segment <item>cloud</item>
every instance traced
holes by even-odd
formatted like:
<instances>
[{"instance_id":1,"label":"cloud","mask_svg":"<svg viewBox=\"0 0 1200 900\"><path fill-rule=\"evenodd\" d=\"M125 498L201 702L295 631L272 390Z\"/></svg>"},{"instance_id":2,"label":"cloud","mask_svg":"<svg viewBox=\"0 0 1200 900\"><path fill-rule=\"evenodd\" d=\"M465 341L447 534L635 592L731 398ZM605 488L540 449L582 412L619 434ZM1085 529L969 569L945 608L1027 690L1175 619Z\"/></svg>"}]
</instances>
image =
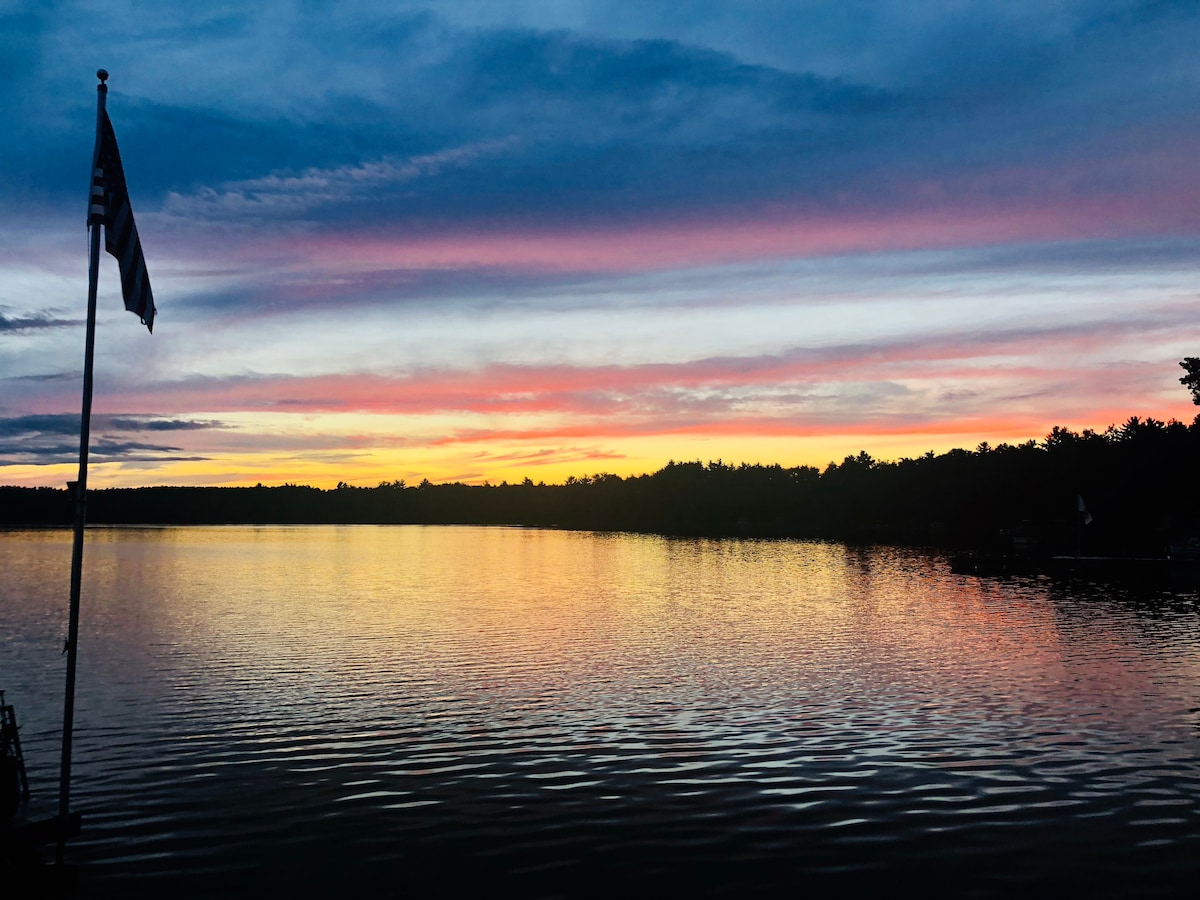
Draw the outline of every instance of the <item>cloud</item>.
<instances>
[{"instance_id":1,"label":"cloud","mask_svg":"<svg viewBox=\"0 0 1200 900\"><path fill-rule=\"evenodd\" d=\"M229 427L220 421L211 420L194 420L143 418L138 419L118 417L109 417L101 420L102 424L110 429L120 431L187 431L219 429Z\"/></svg>"},{"instance_id":2,"label":"cloud","mask_svg":"<svg viewBox=\"0 0 1200 900\"><path fill-rule=\"evenodd\" d=\"M0 313L0 333L16 333L82 325L84 320L59 318L50 314L36 314L24 316L10 316Z\"/></svg>"},{"instance_id":3,"label":"cloud","mask_svg":"<svg viewBox=\"0 0 1200 900\"><path fill-rule=\"evenodd\" d=\"M47 434L64 435L79 435L81 419L79 415L56 414L52 415L30 415L0 418L0 436L41 435Z\"/></svg>"},{"instance_id":4,"label":"cloud","mask_svg":"<svg viewBox=\"0 0 1200 900\"><path fill-rule=\"evenodd\" d=\"M165 419L154 417L143 417L139 418L93 415L90 426L95 430L108 429L120 431L170 431L210 429L227 427L222 423L210 420ZM43 414L0 418L0 435L11 436L30 434L68 434L78 435L80 430L80 414Z\"/></svg>"},{"instance_id":5,"label":"cloud","mask_svg":"<svg viewBox=\"0 0 1200 900\"><path fill-rule=\"evenodd\" d=\"M649 362L623 365L546 363L427 368L400 374L369 372L299 376L265 374L186 379L155 386L154 391L166 391L184 408L229 412L272 411L297 413L350 412L396 415L470 414L479 415L618 417L629 420L689 418L711 420L770 409L774 415L838 407L863 420L906 405L926 408L935 416L938 401L970 384L947 416L961 414L965 404L980 410L1014 394L1011 384L1048 383L1108 378L1089 361L1093 354L1124 341L1138 344L1153 335L1171 335L1192 322L1193 304L1183 301L1080 319L1068 316L1039 322L912 331L861 341L823 342L769 353L711 356L679 362ZM154 398L133 388L120 402L142 407Z\"/></svg>"},{"instance_id":6,"label":"cloud","mask_svg":"<svg viewBox=\"0 0 1200 900\"><path fill-rule=\"evenodd\" d=\"M594 461L624 459L626 454L605 450L595 447L567 446L499 453L491 451L480 451L470 457L477 462L492 465L503 465L509 467L537 467L575 461Z\"/></svg>"},{"instance_id":7,"label":"cloud","mask_svg":"<svg viewBox=\"0 0 1200 900\"><path fill-rule=\"evenodd\" d=\"M936 16L891 2L840 14L811 4L759 5L751 16L704 3L684 16L664 7L606 16L607 4L587 3L571 14L530 5L495 16L474 5L433 13L416 7L343 10L334 22L284 9L204 12L169 3L152 16L157 37L136 37L125 53L138 60L123 93L110 98L139 214L155 213L174 228L306 225L327 235L352 224L405 237L544 225L602 232L637 222L761 218L786 226L786 211L824 217L866 212L902 223L932 207L968 203L984 218L1004 211L1004 201L1029 206L1051 186L1050 206L1067 207L1105 195L1104 187L1154 172L1195 200L1195 127L1162 128L1195 107L1195 87L1184 74L1200 27L1180 4L1063 4L1051 15L1029 4L997 3L938 9ZM34 113L18 142L35 141L24 183L74 191L66 126L57 114ZM42 41L69 45L83 28L62 15L27 29ZM31 108L54 109L58 85L33 81ZM184 57L166 51L191 22L208 38L187 40ZM1143 217L1167 196L1160 191L1135 207ZM880 64L863 66L865 40ZM1112 211L1109 205L1083 215L1093 221ZM72 124L70 141L87 135Z\"/></svg>"},{"instance_id":8,"label":"cloud","mask_svg":"<svg viewBox=\"0 0 1200 900\"><path fill-rule=\"evenodd\" d=\"M114 441L100 438L90 449L90 453L98 457L132 457L137 459L152 458L136 454L151 454L155 457L161 454L174 454L180 452L182 448L176 446L160 445L129 441Z\"/></svg>"},{"instance_id":9,"label":"cloud","mask_svg":"<svg viewBox=\"0 0 1200 900\"><path fill-rule=\"evenodd\" d=\"M9 292L0 332L10 342L0 435L13 453L69 455L78 417L24 418L75 408L77 347L64 340L86 276L79 183L92 146L94 47L109 48L110 102L165 328L134 348L134 329L106 332L97 367L105 392L96 441L151 459L167 435L194 453L290 453L348 442L364 448L397 447L392 416L412 416L405 447L461 435L527 435L519 447L606 451L605 429L641 434L803 433L805 428L944 428L1095 414L1143 402L1162 411L1175 377L1159 365L1193 340L1200 202L1195 4L1114 0L826 3L765 0L745 8L704 0L691 3L420 2L214 6L166 0L135 15L95 15L95 3L69 1L5 15L8 114L0 145L10 262L1 274ZM116 296L108 257L101 290Z\"/></svg>"},{"instance_id":10,"label":"cloud","mask_svg":"<svg viewBox=\"0 0 1200 900\"><path fill-rule=\"evenodd\" d=\"M89 451L89 458L95 462L115 461L124 462L145 462L161 460L175 462L203 460L207 457L178 457L181 448L175 446L159 445L136 442L119 442L101 439L92 444ZM47 465L77 462L79 453L79 445L61 442L39 444L23 443L7 443L0 441L0 467L19 465Z\"/></svg>"},{"instance_id":11,"label":"cloud","mask_svg":"<svg viewBox=\"0 0 1200 900\"><path fill-rule=\"evenodd\" d=\"M262 177L225 183L218 188L205 187L188 194L169 192L163 204L164 214L189 220L302 220L316 210L355 202L379 203L380 192L393 192L418 179L430 179L450 170L467 168L481 160L504 153L514 145L516 139L506 138L444 149L438 152L416 155L404 159L390 158L326 168L309 167L294 175L276 172Z\"/></svg>"},{"instance_id":12,"label":"cloud","mask_svg":"<svg viewBox=\"0 0 1200 900\"><path fill-rule=\"evenodd\" d=\"M76 414L43 414L8 417L0 417L0 466L73 462L79 458L80 415ZM150 417L131 418L95 415L92 421L89 455L99 461L120 456L131 462L152 460L168 455L173 461L184 461L178 455L183 449L177 446L113 439L107 432L150 432L206 430L225 427L220 423L212 421L165 419ZM75 439L64 441L63 436Z\"/></svg>"},{"instance_id":13,"label":"cloud","mask_svg":"<svg viewBox=\"0 0 1200 900\"><path fill-rule=\"evenodd\" d=\"M3 381L40 383L69 381L73 382L79 379L79 373L75 372L58 372L53 373L22 375L13 375L5 377Z\"/></svg>"}]
</instances>

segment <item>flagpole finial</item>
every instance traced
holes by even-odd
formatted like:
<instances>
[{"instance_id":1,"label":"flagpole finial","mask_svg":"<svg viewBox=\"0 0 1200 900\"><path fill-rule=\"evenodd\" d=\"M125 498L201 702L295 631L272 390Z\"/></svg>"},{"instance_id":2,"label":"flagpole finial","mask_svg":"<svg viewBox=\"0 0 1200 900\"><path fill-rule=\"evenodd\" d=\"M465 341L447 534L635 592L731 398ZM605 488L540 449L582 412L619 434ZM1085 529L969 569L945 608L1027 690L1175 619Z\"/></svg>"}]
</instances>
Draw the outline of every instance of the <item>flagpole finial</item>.
<instances>
[{"instance_id":1,"label":"flagpole finial","mask_svg":"<svg viewBox=\"0 0 1200 900\"><path fill-rule=\"evenodd\" d=\"M109 74L106 69L101 68L97 70L96 75L97 77L102 83L107 81Z\"/></svg>"}]
</instances>

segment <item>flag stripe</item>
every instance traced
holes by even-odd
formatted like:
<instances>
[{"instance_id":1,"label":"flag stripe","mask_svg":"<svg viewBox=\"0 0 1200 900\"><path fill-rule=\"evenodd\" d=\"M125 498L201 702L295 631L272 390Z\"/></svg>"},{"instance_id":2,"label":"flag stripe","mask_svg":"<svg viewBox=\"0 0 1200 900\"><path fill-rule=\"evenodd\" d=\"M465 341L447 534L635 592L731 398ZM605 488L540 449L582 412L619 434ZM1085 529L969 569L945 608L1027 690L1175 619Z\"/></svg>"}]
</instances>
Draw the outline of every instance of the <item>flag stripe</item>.
<instances>
[{"instance_id":1,"label":"flag stripe","mask_svg":"<svg viewBox=\"0 0 1200 900\"><path fill-rule=\"evenodd\" d=\"M117 259L121 278L122 292L126 309L137 314L143 323L152 331L156 311L145 262L132 211L114 131L106 112L103 117L101 141L93 174L92 195L89 216L89 225L105 225L105 250Z\"/></svg>"},{"instance_id":2,"label":"flag stripe","mask_svg":"<svg viewBox=\"0 0 1200 900\"><path fill-rule=\"evenodd\" d=\"M97 167L93 171L93 178L91 192L91 202L89 220L89 225L102 224L104 219L105 209L103 174L103 168Z\"/></svg>"}]
</instances>

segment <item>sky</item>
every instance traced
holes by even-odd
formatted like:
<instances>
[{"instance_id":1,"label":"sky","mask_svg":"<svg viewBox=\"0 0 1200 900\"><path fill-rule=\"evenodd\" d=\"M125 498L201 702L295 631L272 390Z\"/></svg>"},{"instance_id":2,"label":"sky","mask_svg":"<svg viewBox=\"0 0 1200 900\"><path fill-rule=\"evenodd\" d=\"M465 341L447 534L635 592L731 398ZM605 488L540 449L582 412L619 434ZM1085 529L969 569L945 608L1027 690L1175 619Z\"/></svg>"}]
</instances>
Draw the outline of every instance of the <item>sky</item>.
<instances>
[{"instance_id":1,"label":"sky","mask_svg":"<svg viewBox=\"0 0 1200 900\"><path fill-rule=\"evenodd\" d=\"M1177 361L1200 352L1200 20L1195 0L858 0L665 3L655 0L267 2L0 2L0 68L5 94L0 160L0 484L62 486L77 470L87 286L86 211L95 128L96 68L110 71L108 102L158 309L153 335L123 308L115 259L101 259L89 485L192 485L562 481L571 475L652 473L670 460L824 466L863 449L881 461L1042 438L1055 426L1101 429L1135 415L1190 422L1196 413Z\"/></svg>"}]
</instances>

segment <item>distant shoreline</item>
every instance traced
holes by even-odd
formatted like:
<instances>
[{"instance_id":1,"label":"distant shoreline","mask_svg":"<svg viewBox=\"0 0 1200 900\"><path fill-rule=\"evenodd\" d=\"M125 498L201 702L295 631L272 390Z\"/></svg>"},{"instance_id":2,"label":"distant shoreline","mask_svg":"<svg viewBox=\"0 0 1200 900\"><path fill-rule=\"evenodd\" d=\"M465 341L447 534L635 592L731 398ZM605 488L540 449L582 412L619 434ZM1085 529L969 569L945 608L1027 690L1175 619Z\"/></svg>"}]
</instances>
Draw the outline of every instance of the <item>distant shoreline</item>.
<instances>
[{"instance_id":1,"label":"distant shoreline","mask_svg":"<svg viewBox=\"0 0 1200 900\"><path fill-rule=\"evenodd\" d=\"M1200 534L1200 417L1190 425L1132 418L1120 428L1078 434L1055 427L1044 441L933 454L892 462L875 461L866 451L825 468L673 461L652 474L626 477L600 473L552 485L532 483L481 485L386 482L372 488L342 484L330 490L306 486L105 488L88 492L88 522L97 525L321 525L344 524L493 525L697 537L793 538L868 543L933 546L998 554L1129 556L1161 557L1170 543ZM62 527L72 523L72 505L66 489L0 486L0 527Z\"/></svg>"}]
</instances>

